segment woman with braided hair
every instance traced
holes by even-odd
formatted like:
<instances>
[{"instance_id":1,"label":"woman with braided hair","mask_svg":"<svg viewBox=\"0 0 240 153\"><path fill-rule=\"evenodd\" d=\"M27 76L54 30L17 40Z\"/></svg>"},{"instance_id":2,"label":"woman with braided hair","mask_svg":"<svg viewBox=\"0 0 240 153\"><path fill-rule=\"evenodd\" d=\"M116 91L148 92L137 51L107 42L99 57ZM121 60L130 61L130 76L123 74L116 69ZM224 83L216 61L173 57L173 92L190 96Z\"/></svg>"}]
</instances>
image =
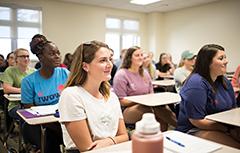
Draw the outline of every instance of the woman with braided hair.
<instances>
[{"instance_id":1,"label":"woman with braided hair","mask_svg":"<svg viewBox=\"0 0 240 153\"><path fill-rule=\"evenodd\" d=\"M33 37L31 43L30 41L30 46L32 53L36 55L41 63L41 67L35 72L28 76L23 79L21 89L21 102L26 109L32 106L49 105L57 104L62 90L67 79L69 71L67 69L58 67L61 63L60 52L57 47L53 42L49 41L42 35L37 34ZM60 153L60 149L59 144L62 143L62 138L61 129L59 123L51 123L46 125L46 140L47 140L45 148L45 153ZM23 135L25 139L38 148L40 148L40 125L30 125L26 123L23 126Z\"/></svg>"}]
</instances>

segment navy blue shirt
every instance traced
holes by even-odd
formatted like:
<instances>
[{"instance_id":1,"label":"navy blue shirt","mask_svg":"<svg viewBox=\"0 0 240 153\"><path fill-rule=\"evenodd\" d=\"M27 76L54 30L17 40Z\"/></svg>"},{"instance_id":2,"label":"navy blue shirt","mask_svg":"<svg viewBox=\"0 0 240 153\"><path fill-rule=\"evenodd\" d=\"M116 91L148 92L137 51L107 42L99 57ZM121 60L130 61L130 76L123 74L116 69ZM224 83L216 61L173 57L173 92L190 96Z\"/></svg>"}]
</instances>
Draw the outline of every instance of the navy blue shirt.
<instances>
[{"instance_id":1,"label":"navy blue shirt","mask_svg":"<svg viewBox=\"0 0 240 153\"><path fill-rule=\"evenodd\" d=\"M217 89L216 93L213 92L212 87L207 80L202 77L198 74L193 74L186 82L182 88L180 92L181 100L179 113L177 125L177 130L184 132L186 132L194 127L189 120L189 118L194 119L204 119L206 115L207 115L231 109L235 107L236 107L236 102L233 89L230 82L225 77L225 80L227 84L227 89L224 89L223 85L219 82L215 82L215 85Z\"/></svg>"}]
</instances>

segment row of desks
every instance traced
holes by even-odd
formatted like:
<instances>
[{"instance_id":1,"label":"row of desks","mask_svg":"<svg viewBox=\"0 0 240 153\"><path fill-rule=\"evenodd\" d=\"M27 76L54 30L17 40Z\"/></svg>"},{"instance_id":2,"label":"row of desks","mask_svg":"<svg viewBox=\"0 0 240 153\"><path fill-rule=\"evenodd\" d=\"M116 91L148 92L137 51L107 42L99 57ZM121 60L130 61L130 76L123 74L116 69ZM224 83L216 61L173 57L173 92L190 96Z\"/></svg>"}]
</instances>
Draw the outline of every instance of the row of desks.
<instances>
[{"instance_id":1,"label":"row of desks","mask_svg":"<svg viewBox=\"0 0 240 153\"><path fill-rule=\"evenodd\" d=\"M217 153L239 153L239 150L225 145L220 144L207 140L177 131L165 131L167 132L163 132L163 136L170 136L175 138L178 137L181 143L184 143L185 147L181 149L178 145L174 144L169 144L165 138L164 141L164 150L163 148L164 153L204 153L208 152ZM83 153L132 153L132 143L131 141L127 141L122 143L98 149L85 152Z\"/></svg>"},{"instance_id":2,"label":"row of desks","mask_svg":"<svg viewBox=\"0 0 240 153\"><path fill-rule=\"evenodd\" d=\"M127 99L136 103L137 103L148 106L157 106L170 104L180 102L181 100L181 96L180 98L179 94L167 92L150 94L144 95L134 96L124 97ZM207 116L205 117L208 119L223 123L234 125L240 127L240 122L239 118L240 114L240 108L235 109ZM54 122L58 122L58 118L57 118L52 115L45 116L41 117L31 118L27 118L20 113L19 114L19 110L17 113L29 124L34 125L41 125L41 128L43 124ZM16 96L3 95L9 100L21 100L20 96L14 95ZM130 142L127 142L119 145L120 148L124 148L129 151L130 145L131 147ZM117 144L116 146L112 146L109 148L112 152L115 147L117 150L118 146ZM42 145L41 152L44 153L44 141L42 141ZM42 128L42 140L44 140L44 132L45 132L44 128ZM226 149L230 149L231 150L232 148L227 147L223 146L224 150ZM173 82L168 81L169 84L166 83L166 80L164 85L168 85ZM163 83L163 80L159 81L158 82L158 83L162 81ZM105 148L107 149L106 151L109 149Z\"/></svg>"}]
</instances>

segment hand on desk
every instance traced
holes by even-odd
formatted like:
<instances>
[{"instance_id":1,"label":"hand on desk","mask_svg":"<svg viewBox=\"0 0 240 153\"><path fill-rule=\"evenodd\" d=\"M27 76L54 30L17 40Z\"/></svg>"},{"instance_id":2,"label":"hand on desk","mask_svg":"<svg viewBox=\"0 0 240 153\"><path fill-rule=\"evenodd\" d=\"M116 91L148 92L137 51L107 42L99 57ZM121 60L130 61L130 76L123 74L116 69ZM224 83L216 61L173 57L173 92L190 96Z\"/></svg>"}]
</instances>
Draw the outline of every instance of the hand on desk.
<instances>
[{"instance_id":1,"label":"hand on desk","mask_svg":"<svg viewBox=\"0 0 240 153\"><path fill-rule=\"evenodd\" d=\"M107 138L103 139L94 141L88 149L89 150L100 148L101 148L112 145L114 144L112 140L110 138Z\"/></svg>"}]
</instances>

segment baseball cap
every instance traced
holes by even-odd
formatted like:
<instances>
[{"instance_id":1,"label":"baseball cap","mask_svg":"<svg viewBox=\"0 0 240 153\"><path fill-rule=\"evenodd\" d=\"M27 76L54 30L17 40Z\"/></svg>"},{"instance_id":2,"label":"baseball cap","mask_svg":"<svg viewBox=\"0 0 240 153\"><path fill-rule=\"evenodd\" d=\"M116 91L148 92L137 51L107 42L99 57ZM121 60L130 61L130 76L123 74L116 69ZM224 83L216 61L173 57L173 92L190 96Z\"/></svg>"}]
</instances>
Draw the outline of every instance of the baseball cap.
<instances>
[{"instance_id":1,"label":"baseball cap","mask_svg":"<svg viewBox=\"0 0 240 153\"><path fill-rule=\"evenodd\" d=\"M197 55L195 55L191 52L188 50L184 51L181 55L181 58L184 59L191 59L196 56Z\"/></svg>"}]
</instances>

